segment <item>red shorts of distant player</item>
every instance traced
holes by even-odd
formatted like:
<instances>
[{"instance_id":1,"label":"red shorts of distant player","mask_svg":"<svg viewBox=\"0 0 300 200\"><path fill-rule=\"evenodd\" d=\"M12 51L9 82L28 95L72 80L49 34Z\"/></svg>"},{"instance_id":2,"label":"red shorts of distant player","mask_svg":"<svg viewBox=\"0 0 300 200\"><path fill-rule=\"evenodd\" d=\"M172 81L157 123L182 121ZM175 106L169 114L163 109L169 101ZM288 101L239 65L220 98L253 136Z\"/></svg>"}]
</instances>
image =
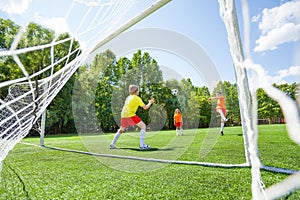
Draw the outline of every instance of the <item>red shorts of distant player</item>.
<instances>
[{"instance_id":1,"label":"red shorts of distant player","mask_svg":"<svg viewBox=\"0 0 300 200\"><path fill-rule=\"evenodd\" d=\"M181 128L182 126L182 122L178 122L176 123L175 124L176 129L177 128Z\"/></svg>"},{"instance_id":2,"label":"red shorts of distant player","mask_svg":"<svg viewBox=\"0 0 300 200\"><path fill-rule=\"evenodd\" d=\"M125 118L121 118L121 122L120 123L122 127L126 128L130 126L133 126L139 123L140 121L141 123L141 119L136 115L131 117Z\"/></svg>"},{"instance_id":3,"label":"red shorts of distant player","mask_svg":"<svg viewBox=\"0 0 300 200\"><path fill-rule=\"evenodd\" d=\"M226 117L226 109L224 108L216 108L216 109L217 114L219 109L220 110L223 112L224 117Z\"/></svg>"}]
</instances>

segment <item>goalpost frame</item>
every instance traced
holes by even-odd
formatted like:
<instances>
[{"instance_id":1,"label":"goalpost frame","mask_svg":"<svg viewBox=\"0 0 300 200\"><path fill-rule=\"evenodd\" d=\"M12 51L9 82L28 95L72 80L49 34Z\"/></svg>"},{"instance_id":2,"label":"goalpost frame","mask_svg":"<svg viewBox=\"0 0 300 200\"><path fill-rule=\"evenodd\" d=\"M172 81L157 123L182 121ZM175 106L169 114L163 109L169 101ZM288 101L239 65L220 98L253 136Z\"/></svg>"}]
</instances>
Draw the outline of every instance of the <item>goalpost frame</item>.
<instances>
[{"instance_id":1,"label":"goalpost frame","mask_svg":"<svg viewBox=\"0 0 300 200\"><path fill-rule=\"evenodd\" d=\"M117 36L137 23L151 14L162 7L168 3L172 1L173 0L160 0L149 8L139 14L124 25L122 26L112 34L108 36L108 37L97 44L95 46L91 52L92 53L96 51L99 48Z\"/></svg>"},{"instance_id":2,"label":"goalpost frame","mask_svg":"<svg viewBox=\"0 0 300 200\"><path fill-rule=\"evenodd\" d=\"M244 143L246 160L247 164L251 165L250 154L248 149L249 145L249 140L248 133L253 131L252 122L246 120L251 119L252 107L251 96L248 81L246 69L243 67L244 57L241 40L240 34L234 0L219 0L220 5L220 9L223 13L223 20L227 31L228 37L228 41L233 61L233 66L235 71L235 75L238 87L237 86L238 94L240 111L243 130ZM234 36L234 38L228 36Z\"/></svg>"},{"instance_id":3,"label":"goalpost frame","mask_svg":"<svg viewBox=\"0 0 300 200\"><path fill-rule=\"evenodd\" d=\"M40 141L40 146L44 146L44 142L45 130L46 114L46 108L42 114L41 122L41 126Z\"/></svg>"},{"instance_id":4,"label":"goalpost frame","mask_svg":"<svg viewBox=\"0 0 300 200\"><path fill-rule=\"evenodd\" d=\"M225 24L228 36L228 40L232 57L236 77L239 102L243 133L246 159L247 164L251 167L252 183L252 193L253 199L265 199L265 194L262 187L260 169L262 165L260 161L258 153L257 133L257 123L255 120L257 119L256 104L256 97L252 97L251 94L246 70L245 61L241 39L238 22L234 0L219 0L220 8L220 14L223 18L224 24Z\"/></svg>"}]
</instances>

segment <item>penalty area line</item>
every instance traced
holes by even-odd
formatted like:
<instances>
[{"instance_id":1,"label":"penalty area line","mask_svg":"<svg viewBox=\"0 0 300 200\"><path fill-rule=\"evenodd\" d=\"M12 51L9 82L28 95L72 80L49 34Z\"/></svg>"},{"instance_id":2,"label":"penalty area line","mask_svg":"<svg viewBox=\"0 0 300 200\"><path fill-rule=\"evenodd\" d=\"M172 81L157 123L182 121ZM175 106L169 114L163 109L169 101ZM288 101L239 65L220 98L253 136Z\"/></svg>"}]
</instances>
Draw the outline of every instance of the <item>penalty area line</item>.
<instances>
[{"instance_id":1,"label":"penalty area line","mask_svg":"<svg viewBox=\"0 0 300 200\"><path fill-rule=\"evenodd\" d=\"M46 146L42 146L35 144L23 142L20 142L20 143L33 146L45 148L49 149L62 151L76 153L88 155L98 156L105 157L114 158L125 159L138 160L143 161L154 162L170 164L177 164L192 165L196 165L208 167L230 168L247 168L250 166L246 163L238 164L230 164L214 163L204 162L192 161L174 160L170 160L151 158L147 158L130 156L126 156L111 154L102 154L98 153L88 152L77 150L68 149L55 147Z\"/></svg>"},{"instance_id":2,"label":"penalty area line","mask_svg":"<svg viewBox=\"0 0 300 200\"><path fill-rule=\"evenodd\" d=\"M88 155L106 157L110 158L127 159L144 161L171 164L195 165L208 167L229 168L248 168L252 167L250 165L246 163L238 164L230 164L214 163L204 162L192 161L174 160L170 160L151 158L146 158L130 156L126 156L111 154L102 154L98 153L88 152L77 150L68 149L55 147L46 146L42 146L35 144L24 142L20 142L20 143L33 146L45 148L49 149L62 151L76 153ZM277 173L288 174L293 174L298 172L298 170L288 169L269 166L267 166L263 165L261 169L265 170L266 171Z\"/></svg>"}]
</instances>

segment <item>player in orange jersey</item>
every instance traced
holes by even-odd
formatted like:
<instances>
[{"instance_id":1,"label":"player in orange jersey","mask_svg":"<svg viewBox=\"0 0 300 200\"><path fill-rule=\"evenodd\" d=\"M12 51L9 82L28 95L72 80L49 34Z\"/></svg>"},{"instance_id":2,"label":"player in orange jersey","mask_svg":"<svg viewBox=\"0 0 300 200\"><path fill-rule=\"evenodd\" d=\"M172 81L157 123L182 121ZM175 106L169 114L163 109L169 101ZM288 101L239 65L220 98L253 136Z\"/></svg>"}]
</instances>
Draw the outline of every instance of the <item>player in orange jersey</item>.
<instances>
[{"instance_id":1,"label":"player in orange jersey","mask_svg":"<svg viewBox=\"0 0 300 200\"><path fill-rule=\"evenodd\" d=\"M224 96L222 96L221 92L217 92L215 97L210 97L209 100L213 100L216 99L217 101L216 112L220 114L221 118L221 123L220 134L223 135L224 135L224 131L223 133L225 122L229 120L226 117L226 102Z\"/></svg>"},{"instance_id":2,"label":"player in orange jersey","mask_svg":"<svg viewBox=\"0 0 300 200\"><path fill-rule=\"evenodd\" d=\"M181 111L177 108L176 107L174 114L174 124L176 128L176 135L177 137L180 133L181 137L183 134L183 130L182 125L183 123Z\"/></svg>"}]
</instances>

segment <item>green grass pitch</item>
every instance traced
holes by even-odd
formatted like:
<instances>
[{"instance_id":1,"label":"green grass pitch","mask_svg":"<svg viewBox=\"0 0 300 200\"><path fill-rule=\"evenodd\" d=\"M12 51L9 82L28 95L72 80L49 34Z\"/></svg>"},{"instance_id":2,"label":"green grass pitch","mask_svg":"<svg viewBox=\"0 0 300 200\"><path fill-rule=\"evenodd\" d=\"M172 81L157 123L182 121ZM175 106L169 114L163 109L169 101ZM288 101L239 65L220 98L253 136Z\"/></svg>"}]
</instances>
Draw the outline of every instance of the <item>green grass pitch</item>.
<instances>
[{"instance_id":1,"label":"green grass pitch","mask_svg":"<svg viewBox=\"0 0 300 200\"><path fill-rule=\"evenodd\" d=\"M98 155L83 154L74 152L62 151L20 143L12 150L3 162L3 168L1 173L0 192L0 199L145 199L229 199L251 199L251 172L249 167L242 168L236 167L231 168L211 167L197 165L160 163L155 161L135 160L137 158L188 161L233 164L241 164L246 162L244 149L242 127L225 127L225 136L219 136L218 128L189 130L184 130L184 136L175 136L175 131L147 132L146 143L152 146L153 150L143 151L138 150L139 138L139 133L126 133L119 138L117 145L119 149L109 150L108 145L114 134L98 135L100 134L64 136L50 136L45 138L45 146L62 148L95 153ZM259 130L259 142L260 158L264 165L299 170L300 166L300 147L289 138L284 125L260 125ZM270 172L262 170L262 180L267 187L285 179L289 175ZM39 138L25 138L22 142L39 145ZM287 199L300 199L300 190L296 190ZM112 156L122 156L118 158Z\"/></svg>"}]
</instances>

